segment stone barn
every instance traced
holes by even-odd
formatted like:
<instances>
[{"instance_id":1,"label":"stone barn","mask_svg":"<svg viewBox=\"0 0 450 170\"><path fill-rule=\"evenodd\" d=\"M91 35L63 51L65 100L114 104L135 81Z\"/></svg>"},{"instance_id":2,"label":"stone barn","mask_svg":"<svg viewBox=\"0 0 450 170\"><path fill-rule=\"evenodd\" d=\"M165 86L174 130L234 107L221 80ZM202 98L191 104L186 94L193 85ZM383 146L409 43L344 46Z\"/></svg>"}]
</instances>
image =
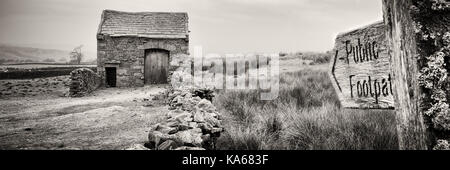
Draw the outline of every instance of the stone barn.
<instances>
[{"instance_id":1,"label":"stone barn","mask_svg":"<svg viewBox=\"0 0 450 170\"><path fill-rule=\"evenodd\" d=\"M144 12L125 12L109 10L104 10L101 17L101 22L98 29L97 38L97 55L98 73L106 87L130 87L143 86L147 84L166 84L170 82L170 76L173 69L169 64L173 56L180 54L188 54L189 48L189 40L188 17L187 13Z\"/></svg>"}]
</instances>

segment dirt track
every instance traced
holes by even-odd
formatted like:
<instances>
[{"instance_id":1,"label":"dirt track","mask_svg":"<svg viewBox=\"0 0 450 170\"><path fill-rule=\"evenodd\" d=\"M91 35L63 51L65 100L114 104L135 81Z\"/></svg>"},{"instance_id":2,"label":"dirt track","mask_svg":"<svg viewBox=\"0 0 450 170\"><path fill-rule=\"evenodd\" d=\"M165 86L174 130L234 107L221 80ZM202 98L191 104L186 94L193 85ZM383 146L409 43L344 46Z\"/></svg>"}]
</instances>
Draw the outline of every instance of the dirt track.
<instances>
[{"instance_id":1,"label":"dirt track","mask_svg":"<svg viewBox=\"0 0 450 170\"><path fill-rule=\"evenodd\" d=\"M157 102L147 101L151 95L159 93L163 88L152 86L129 89L102 89L95 92L90 96L81 98L55 97L54 95L44 96L5 98L0 98L0 149L126 149L132 147L137 144L142 144L146 141L149 126L159 121L167 110L167 106L157 104Z\"/></svg>"}]
</instances>

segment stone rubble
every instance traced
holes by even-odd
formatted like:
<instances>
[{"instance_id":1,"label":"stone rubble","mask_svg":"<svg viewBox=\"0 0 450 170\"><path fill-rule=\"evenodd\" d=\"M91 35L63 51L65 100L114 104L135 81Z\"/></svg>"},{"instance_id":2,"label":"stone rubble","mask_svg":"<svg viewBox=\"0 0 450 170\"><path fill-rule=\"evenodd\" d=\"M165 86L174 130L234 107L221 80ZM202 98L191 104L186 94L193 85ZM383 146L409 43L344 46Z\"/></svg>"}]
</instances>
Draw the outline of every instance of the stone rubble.
<instances>
[{"instance_id":1,"label":"stone rubble","mask_svg":"<svg viewBox=\"0 0 450 170\"><path fill-rule=\"evenodd\" d=\"M173 89L168 92L166 97L168 101L170 111L166 115L166 120L151 127L149 134L147 146L152 149L161 150L211 150L215 149L215 143L217 139L224 130L221 125L221 120L220 115L217 111L216 107L211 103L213 91L203 89L201 90L190 90L186 89L180 90L175 90ZM158 99L161 99L162 95L158 95Z\"/></svg>"},{"instance_id":2,"label":"stone rubble","mask_svg":"<svg viewBox=\"0 0 450 170\"><path fill-rule=\"evenodd\" d=\"M92 92L98 88L100 87L101 82L101 78L95 72L90 69L86 68L81 68L75 70L70 73L70 85L69 96L74 97L81 97L86 95Z\"/></svg>"}]
</instances>

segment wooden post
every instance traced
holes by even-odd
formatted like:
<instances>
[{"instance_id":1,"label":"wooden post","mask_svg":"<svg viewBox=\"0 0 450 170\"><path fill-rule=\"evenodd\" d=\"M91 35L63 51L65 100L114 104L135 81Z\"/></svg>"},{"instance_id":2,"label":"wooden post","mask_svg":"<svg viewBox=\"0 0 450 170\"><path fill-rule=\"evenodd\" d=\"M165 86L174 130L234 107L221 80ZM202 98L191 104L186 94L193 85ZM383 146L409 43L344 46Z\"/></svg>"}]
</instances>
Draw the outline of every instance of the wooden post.
<instances>
[{"instance_id":1,"label":"wooden post","mask_svg":"<svg viewBox=\"0 0 450 170\"><path fill-rule=\"evenodd\" d=\"M421 26L429 27L433 30L441 30L441 32L447 32L450 26L448 21L449 17L448 13L442 12L432 9L432 4L435 3L430 0L383 0L383 5L384 21L387 27L386 35L388 43L391 65L391 73L394 78L394 96L396 112L396 117L399 141L399 148L402 150L421 150L432 149L434 142L433 127L429 125L428 117L425 116L424 111L431 104L430 100L426 100L425 96L430 96L430 92L419 85L419 74L423 67L425 67L424 58L432 54L433 48L423 45L427 41L423 41L420 32ZM418 11L430 11L432 12L429 16L418 15ZM433 20L433 22L428 22L428 20Z\"/></svg>"}]
</instances>

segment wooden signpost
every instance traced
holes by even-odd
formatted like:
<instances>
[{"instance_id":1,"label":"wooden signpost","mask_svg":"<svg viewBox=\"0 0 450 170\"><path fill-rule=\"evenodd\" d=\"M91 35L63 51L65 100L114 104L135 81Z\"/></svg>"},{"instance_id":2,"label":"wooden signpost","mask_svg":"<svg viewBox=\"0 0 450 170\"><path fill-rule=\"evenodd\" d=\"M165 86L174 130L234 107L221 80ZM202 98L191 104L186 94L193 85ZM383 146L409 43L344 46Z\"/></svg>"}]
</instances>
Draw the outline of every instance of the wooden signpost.
<instances>
[{"instance_id":1,"label":"wooden signpost","mask_svg":"<svg viewBox=\"0 0 450 170\"><path fill-rule=\"evenodd\" d=\"M449 143L450 139L450 80L449 76L450 64L450 1L416 0L382 0L384 21L373 24L363 28L339 35L336 40L335 50L336 54L332 61L330 72L333 84L344 108L371 109L390 109L395 108L399 149L404 150L450 149Z\"/></svg>"},{"instance_id":2,"label":"wooden signpost","mask_svg":"<svg viewBox=\"0 0 450 170\"><path fill-rule=\"evenodd\" d=\"M391 73L393 77L395 105L396 109L396 119L398 132L399 144L400 149L407 150L419 150L432 149L436 146L437 140L450 140L450 112L449 108L450 80L447 76L448 74L450 39L450 1L416 0L383 0L383 6L384 22L387 28L386 32L388 43L391 67Z\"/></svg>"},{"instance_id":3,"label":"wooden signpost","mask_svg":"<svg viewBox=\"0 0 450 170\"><path fill-rule=\"evenodd\" d=\"M335 55L332 61L330 75L334 86L341 102L341 104L344 108L361 109L393 109L394 107L392 76L390 72L389 57L386 45L386 38L385 34L386 30L384 23L380 21L371 25L345 33L338 35L335 46Z\"/></svg>"}]
</instances>

